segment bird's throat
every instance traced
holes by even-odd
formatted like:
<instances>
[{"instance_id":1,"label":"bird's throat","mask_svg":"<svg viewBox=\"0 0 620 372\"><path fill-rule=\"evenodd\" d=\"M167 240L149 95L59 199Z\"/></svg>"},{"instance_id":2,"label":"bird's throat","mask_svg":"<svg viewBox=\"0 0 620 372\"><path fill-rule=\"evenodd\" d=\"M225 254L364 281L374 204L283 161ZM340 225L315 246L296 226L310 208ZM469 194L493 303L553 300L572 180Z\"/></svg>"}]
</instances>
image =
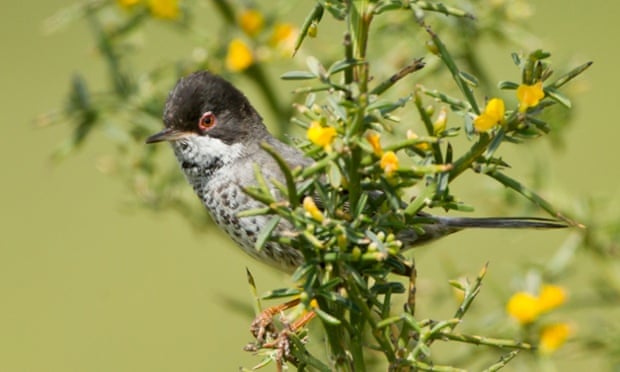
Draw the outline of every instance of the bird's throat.
<instances>
[{"instance_id":1,"label":"bird's throat","mask_svg":"<svg viewBox=\"0 0 620 372\"><path fill-rule=\"evenodd\" d=\"M241 155L240 144L227 145L218 139L203 137L197 137L192 139L172 144L177 159L180 166L189 182L193 185L204 185L208 183L216 172L238 159Z\"/></svg>"}]
</instances>

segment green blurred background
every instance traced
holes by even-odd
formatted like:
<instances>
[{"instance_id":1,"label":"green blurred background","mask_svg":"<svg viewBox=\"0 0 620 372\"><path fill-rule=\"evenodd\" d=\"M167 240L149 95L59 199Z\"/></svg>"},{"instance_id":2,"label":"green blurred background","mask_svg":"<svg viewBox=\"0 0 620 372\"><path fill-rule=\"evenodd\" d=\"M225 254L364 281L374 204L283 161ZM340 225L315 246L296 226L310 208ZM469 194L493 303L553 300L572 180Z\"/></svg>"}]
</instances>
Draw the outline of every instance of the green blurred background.
<instances>
[{"instance_id":1,"label":"green blurred background","mask_svg":"<svg viewBox=\"0 0 620 372\"><path fill-rule=\"evenodd\" d=\"M110 150L106 141L92 138L86 148L56 166L49 156L70 132L68 127L35 128L35 117L62 105L72 72L82 71L96 87L104 84L104 67L93 51L93 42L84 24L78 23L49 36L42 31L45 19L72 2L59 0L27 1L6 5L0 26L4 51L2 61L2 133L0 140L3 184L0 195L0 302L0 371L188 371L233 370L259 362L240 348L251 339L248 330L250 319L251 300L245 276L245 266L252 268L261 291L288 285L287 278L245 257L213 226L204 233L196 233L180 216L127 209L122 202L131 197L118 180L105 176L96 169L97 159ZM574 64L592 60L595 64L579 81L584 93L575 99L576 120L568 131L565 152L551 152L536 144L551 165L550 184L567 195L590 196L618 205L620 169L617 165L619 127L612 108L617 108L618 70L619 2L545 0L532 3L536 12L530 23L532 32L544 39L545 48L554 52L554 60L565 61L574 57ZM473 276L487 259L491 262L489 276L495 284L507 280L518 271L514 260L530 254L545 260L566 237L568 232L522 232L507 236L505 232L468 231L446 239L418 255L422 295L438 288L445 290L445 263L452 265L451 271ZM148 38L150 61L184 51L170 35ZM563 352L561 370L579 370L592 362L587 354ZM578 292L585 281L577 281L568 290ZM464 193L475 204L476 190ZM461 259L466 246L468 260ZM275 77L285 70L272 71ZM533 156L522 164L531 164Z\"/></svg>"}]
</instances>

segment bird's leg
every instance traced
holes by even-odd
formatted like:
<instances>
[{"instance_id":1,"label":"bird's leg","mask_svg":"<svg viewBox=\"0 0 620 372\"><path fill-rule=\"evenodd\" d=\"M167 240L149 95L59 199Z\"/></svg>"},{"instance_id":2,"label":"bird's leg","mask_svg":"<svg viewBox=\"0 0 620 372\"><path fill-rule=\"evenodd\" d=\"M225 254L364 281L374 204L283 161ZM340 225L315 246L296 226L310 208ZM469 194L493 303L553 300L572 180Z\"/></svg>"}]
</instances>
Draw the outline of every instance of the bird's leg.
<instances>
[{"instance_id":1,"label":"bird's leg","mask_svg":"<svg viewBox=\"0 0 620 372\"><path fill-rule=\"evenodd\" d=\"M406 263L405 276L409 276L409 281L407 302L404 309L412 315L415 313L416 295L417 288L416 284L417 272L415 265L415 261L412 259L411 261Z\"/></svg>"},{"instance_id":2,"label":"bird's leg","mask_svg":"<svg viewBox=\"0 0 620 372\"><path fill-rule=\"evenodd\" d=\"M417 288L416 284L417 272L415 265L415 261L413 258L410 260L406 259L402 256L398 256L400 265L395 265L392 269L391 273L401 276L407 277L409 280L407 301L404 306L405 311L413 315L415 311L416 294Z\"/></svg>"}]
</instances>

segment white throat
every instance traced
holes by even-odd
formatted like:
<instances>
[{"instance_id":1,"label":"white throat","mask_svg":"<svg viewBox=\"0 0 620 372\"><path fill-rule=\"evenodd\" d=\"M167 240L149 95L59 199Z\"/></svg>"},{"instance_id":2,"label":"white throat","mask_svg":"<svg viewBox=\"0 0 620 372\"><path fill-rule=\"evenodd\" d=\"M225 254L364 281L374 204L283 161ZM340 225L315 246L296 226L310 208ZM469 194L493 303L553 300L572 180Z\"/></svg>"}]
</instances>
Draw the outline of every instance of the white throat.
<instances>
[{"instance_id":1,"label":"white throat","mask_svg":"<svg viewBox=\"0 0 620 372\"><path fill-rule=\"evenodd\" d=\"M219 139L206 136L201 136L195 135L171 143L178 161L188 180L193 185L206 183L216 171L245 156L242 143L227 144Z\"/></svg>"}]
</instances>

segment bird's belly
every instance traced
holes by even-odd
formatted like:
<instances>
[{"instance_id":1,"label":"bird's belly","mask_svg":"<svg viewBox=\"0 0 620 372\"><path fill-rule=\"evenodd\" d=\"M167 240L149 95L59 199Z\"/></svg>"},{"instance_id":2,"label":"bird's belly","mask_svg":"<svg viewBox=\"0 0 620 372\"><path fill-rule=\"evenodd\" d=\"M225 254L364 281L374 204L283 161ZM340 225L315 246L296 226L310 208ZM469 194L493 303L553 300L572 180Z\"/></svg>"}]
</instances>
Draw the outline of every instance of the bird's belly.
<instances>
[{"instance_id":1,"label":"bird's belly","mask_svg":"<svg viewBox=\"0 0 620 372\"><path fill-rule=\"evenodd\" d=\"M224 231L247 253L260 261L284 271L291 272L304 261L300 252L291 246L282 246L274 242L268 242L260 249L256 249L255 244L262 229L272 216L261 215L244 217L238 217L237 213L250 209L265 207L260 203L247 195L233 182L224 184L219 187L209 187L207 192L202 193L202 200L214 222ZM281 225L279 229L285 227Z\"/></svg>"}]
</instances>

